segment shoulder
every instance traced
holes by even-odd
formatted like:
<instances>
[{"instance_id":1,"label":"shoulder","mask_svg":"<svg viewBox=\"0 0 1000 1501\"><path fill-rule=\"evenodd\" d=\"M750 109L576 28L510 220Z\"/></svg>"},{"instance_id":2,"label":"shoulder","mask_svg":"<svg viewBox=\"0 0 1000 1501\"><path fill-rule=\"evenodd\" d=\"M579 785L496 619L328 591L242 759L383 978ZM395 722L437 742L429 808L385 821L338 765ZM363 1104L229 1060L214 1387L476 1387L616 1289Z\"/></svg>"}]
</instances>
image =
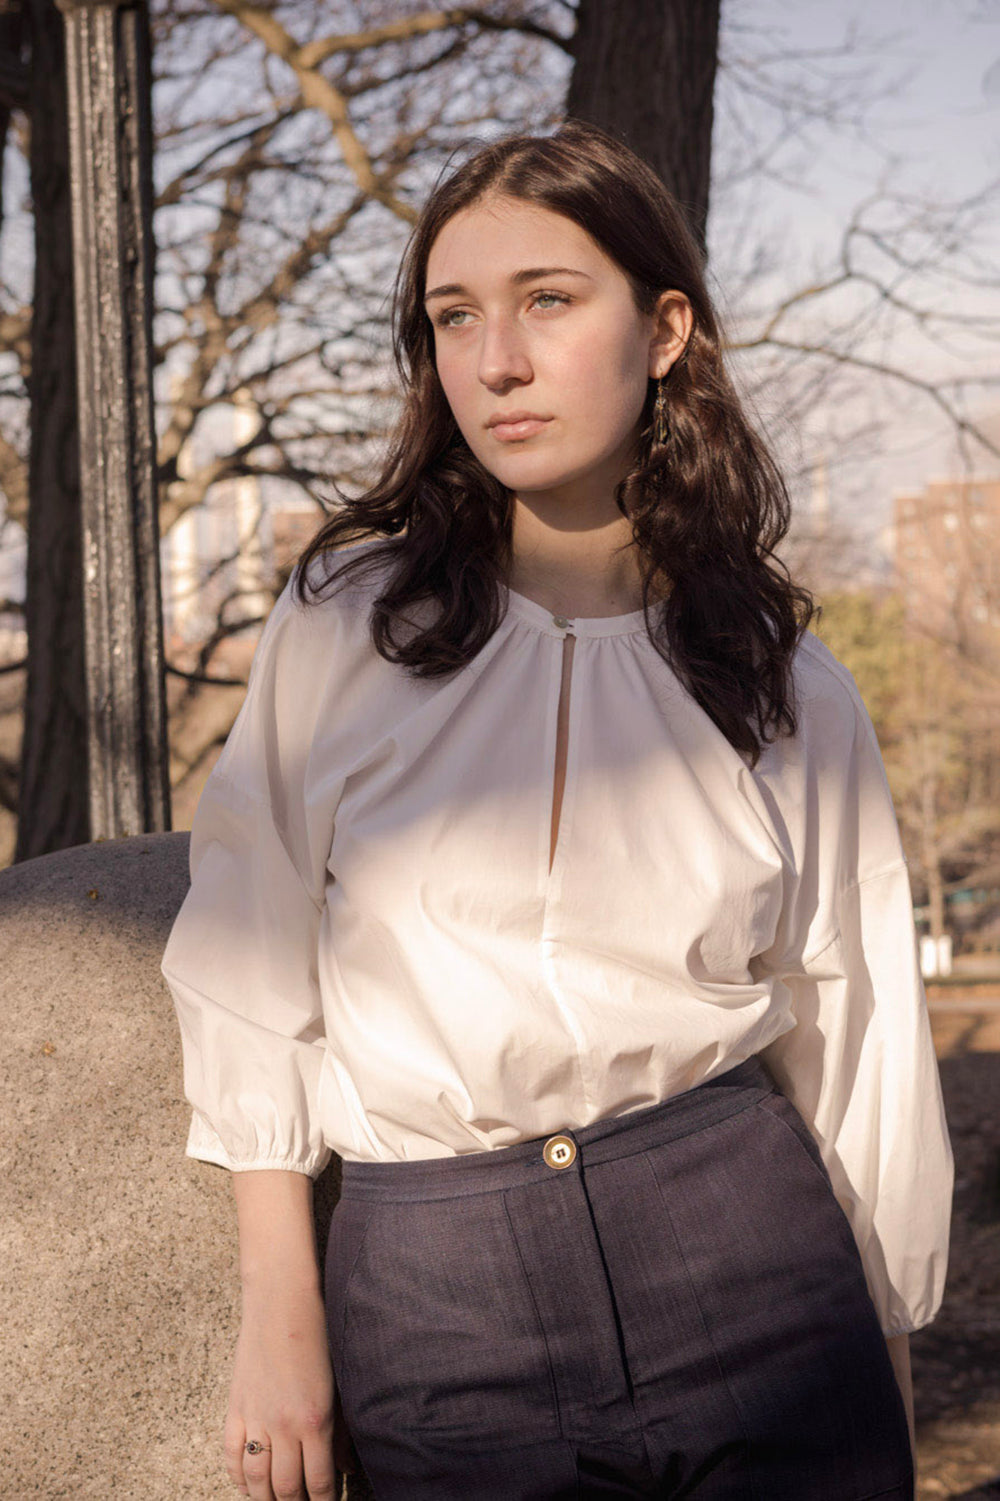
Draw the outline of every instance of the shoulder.
<instances>
[{"instance_id":1,"label":"shoulder","mask_svg":"<svg viewBox=\"0 0 1000 1501\"><path fill-rule=\"evenodd\" d=\"M369 671L376 654L369 629L370 601L378 586L371 582L350 580L330 591L322 588L332 571L322 555L311 564L307 580L313 587L302 597L297 586L301 567L297 565L278 595L266 619L254 652L241 717L242 729L259 713L300 723L311 722L330 696Z\"/></svg>"},{"instance_id":2,"label":"shoulder","mask_svg":"<svg viewBox=\"0 0 1000 1501\"><path fill-rule=\"evenodd\" d=\"M813 632L806 630L801 637L792 660L792 684L796 722L795 734L781 734L764 745L758 766L763 775L811 777L848 769L863 745L875 741L874 731L854 675Z\"/></svg>"},{"instance_id":3,"label":"shoulder","mask_svg":"<svg viewBox=\"0 0 1000 1501\"><path fill-rule=\"evenodd\" d=\"M307 619L336 618L346 620L362 616L366 624L374 600L388 580L392 565L384 550L385 538L368 538L313 555L306 568L297 563L281 596Z\"/></svg>"},{"instance_id":4,"label":"shoulder","mask_svg":"<svg viewBox=\"0 0 1000 1501\"><path fill-rule=\"evenodd\" d=\"M793 662L793 679L802 732L811 732L810 738L833 734L836 741L846 734L852 739L872 728L864 701L853 674L818 636L807 630L802 635Z\"/></svg>"},{"instance_id":5,"label":"shoulder","mask_svg":"<svg viewBox=\"0 0 1000 1501\"><path fill-rule=\"evenodd\" d=\"M260 657L294 657L299 653L327 652L335 642L345 649L352 641L359 651L369 639L370 610L387 574L387 561L374 555L375 542L368 540L314 556L306 569L297 564L278 596L265 623L256 655ZM342 565L358 560L359 565L343 573Z\"/></svg>"},{"instance_id":6,"label":"shoulder","mask_svg":"<svg viewBox=\"0 0 1000 1501\"><path fill-rule=\"evenodd\" d=\"M861 696L853 675L822 640L810 630L805 630L802 635L795 654L793 665L796 689L802 692L807 701L830 701L842 707L853 707L861 702Z\"/></svg>"}]
</instances>

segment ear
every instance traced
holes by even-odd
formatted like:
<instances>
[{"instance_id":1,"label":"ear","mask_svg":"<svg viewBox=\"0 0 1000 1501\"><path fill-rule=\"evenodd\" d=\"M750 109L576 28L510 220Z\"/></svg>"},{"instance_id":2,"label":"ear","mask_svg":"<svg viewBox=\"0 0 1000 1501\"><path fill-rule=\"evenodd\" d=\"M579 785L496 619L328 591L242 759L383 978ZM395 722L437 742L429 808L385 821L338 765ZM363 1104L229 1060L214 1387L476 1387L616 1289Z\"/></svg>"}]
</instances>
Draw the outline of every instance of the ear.
<instances>
[{"instance_id":1,"label":"ear","mask_svg":"<svg viewBox=\"0 0 1000 1501\"><path fill-rule=\"evenodd\" d=\"M686 294L677 290L669 290L660 294L653 314L654 330L649 347L648 373L651 378L659 378L666 374L685 349L692 332L694 320L693 310Z\"/></svg>"}]
</instances>

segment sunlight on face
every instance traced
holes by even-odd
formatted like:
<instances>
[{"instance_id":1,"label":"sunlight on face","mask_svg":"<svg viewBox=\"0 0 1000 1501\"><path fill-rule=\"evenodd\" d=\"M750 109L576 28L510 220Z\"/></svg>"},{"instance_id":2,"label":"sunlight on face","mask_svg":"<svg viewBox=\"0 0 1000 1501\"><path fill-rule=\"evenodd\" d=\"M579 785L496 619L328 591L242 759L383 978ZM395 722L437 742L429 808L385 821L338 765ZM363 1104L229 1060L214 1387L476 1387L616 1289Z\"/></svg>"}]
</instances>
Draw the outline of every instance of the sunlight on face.
<instances>
[{"instance_id":1,"label":"sunlight on face","mask_svg":"<svg viewBox=\"0 0 1000 1501\"><path fill-rule=\"evenodd\" d=\"M580 226L560 214L515 199L493 196L458 213L444 226L431 248L427 272L427 311L434 327L436 368L454 417L472 452L501 483L519 494L554 490L596 480L611 489L627 470L647 390L655 318L638 313L627 277Z\"/></svg>"}]
</instances>

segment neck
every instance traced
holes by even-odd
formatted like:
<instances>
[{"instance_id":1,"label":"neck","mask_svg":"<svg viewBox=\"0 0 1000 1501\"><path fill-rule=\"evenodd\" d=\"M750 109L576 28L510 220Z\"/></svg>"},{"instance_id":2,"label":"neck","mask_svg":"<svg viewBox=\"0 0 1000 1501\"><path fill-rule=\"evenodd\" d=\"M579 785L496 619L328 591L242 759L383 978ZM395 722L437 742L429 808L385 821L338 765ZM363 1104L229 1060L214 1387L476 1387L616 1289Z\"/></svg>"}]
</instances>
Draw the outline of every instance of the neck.
<instances>
[{"instance_id":1,"label":"neck","mask_svg":"<svg viewBox=\"0 0 1000 1501\"><path fill-rule=\"evenodd\" d=\"M628 520L615 510L614 518L595 518L591 523L569 529L554 523L541 511L515 497L512 564L508 580L511 589L569 617L624 614L641 608L642 599L638 557Z\"/></svg>"}]
</instances>

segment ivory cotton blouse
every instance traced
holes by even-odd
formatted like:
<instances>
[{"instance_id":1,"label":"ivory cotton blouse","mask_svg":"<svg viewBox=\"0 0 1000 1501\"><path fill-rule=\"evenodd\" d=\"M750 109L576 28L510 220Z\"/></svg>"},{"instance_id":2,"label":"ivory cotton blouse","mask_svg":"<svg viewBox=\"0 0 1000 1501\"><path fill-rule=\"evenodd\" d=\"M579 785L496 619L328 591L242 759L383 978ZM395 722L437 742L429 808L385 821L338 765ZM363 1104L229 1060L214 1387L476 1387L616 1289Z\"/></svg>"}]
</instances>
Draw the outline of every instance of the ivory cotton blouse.
<instances>
[{"instance_id":1,"label":"ivory cotton blouse","mask_svg":"<svg viewBox=\"0 0 1000 1501\"><path fill-rule=\"evenodd\" d=\"M334 1150L349 1160L410 1160L492 1149L649 1106L760 1055L812 1130L858 1244L873 1300L887 1336L923 1327L940 1308L946 1271L953 1164L918 958L907 868L876 736L852 676L812 633L804 635L794 663L800 729L767 745L753 770L681 685L649 640L642 612L570 621L511 591L505 618L475 659L447 679L418 680L376 653L367 626L378 574L306 607L282 593L259 641L244 705L202 795L191 834L191 884L162 961L182 1029L185 1095L194 1108L187 1154L237 1170L282 1168L317 1176ZM565 641L573 634L564 789L551 871L554 763Z\"/></svg>"}]
</instances>

